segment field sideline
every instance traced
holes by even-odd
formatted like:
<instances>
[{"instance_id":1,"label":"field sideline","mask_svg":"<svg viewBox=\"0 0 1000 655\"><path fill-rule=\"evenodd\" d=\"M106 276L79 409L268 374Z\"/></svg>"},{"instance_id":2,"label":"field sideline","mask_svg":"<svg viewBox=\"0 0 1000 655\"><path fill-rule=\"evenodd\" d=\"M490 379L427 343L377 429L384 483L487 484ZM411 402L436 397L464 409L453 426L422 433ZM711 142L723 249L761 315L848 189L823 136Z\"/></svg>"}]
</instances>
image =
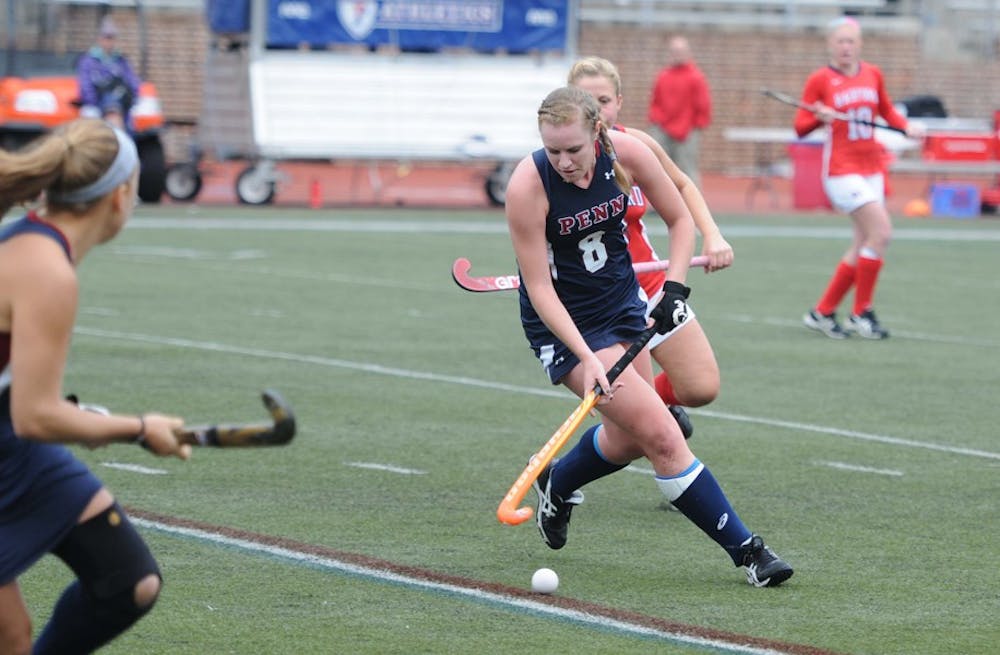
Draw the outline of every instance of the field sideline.
<instances>
[{"instance_id":1,"label":"field sideline","mask_svg":"<svg viewBox=\"0 0 1000 655\"><path fill-rule=\"evenodd\" d=\"M162 566L167 586L156 610L105 651L109 653L781 653L990 653L1000 637L1000 550L996 548L1000 457L995 438L1000 276L996 271L1000 221L899 220L875 306L894 336L886 342L830 341L801 327L800 316L816 298L849 237L846 219L824 216L716 216L737 254L734 269L710 275L691 271L692 303L712 341L723 372L723 395L709 407L693 410L693 449L713 470L745 521L798 569L782 589L751 590L717 547L676 513L664 511L646 462L589 486L562 551L548 551L532 526L500 527L492 513L529 456L577 404L568 392L546 384L521 335L515 293L469 294L450 280L450 262L464 255L481 275L514 272L503 216L496 211L219 209L143 206L120 239L91 254L81 268L83 289L66 390L120 411L174 411L193 423L263 419L258 393L265 387L279 388L299 415L300 434L286 449L197 453L190 463L157 459L138 449L121 446L78 453L132 511ZM48 557L20 580L38 630L69 575L59 562ZM558 571L562 585L553 597L527 592L531 572L544 565Z\"/></svg>"}]
</instances>

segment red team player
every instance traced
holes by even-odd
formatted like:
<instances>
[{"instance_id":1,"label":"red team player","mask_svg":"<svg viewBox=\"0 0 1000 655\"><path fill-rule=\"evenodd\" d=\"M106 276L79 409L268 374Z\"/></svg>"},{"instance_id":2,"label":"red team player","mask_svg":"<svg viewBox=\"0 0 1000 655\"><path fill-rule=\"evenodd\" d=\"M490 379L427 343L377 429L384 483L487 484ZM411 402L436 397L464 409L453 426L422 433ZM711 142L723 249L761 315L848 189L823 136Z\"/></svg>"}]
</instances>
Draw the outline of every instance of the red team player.
<instances>
[{"instance_id":1,"label":"red team player","mask_svg":"<svg viewBox=\"0 0 1000 655\"><path fill-rule=\"evenodd\" d=\"M854 237L818 302L803 318L805 325L835 339L846 338L851 332L868 339L886 339L890 333L880 325L872 308L875 287L892 231L891 220L884 202L886 165L883 146L875 139L875 128L854 121L872 121L881 116L890 126L904 130L910 138L922 138L923 126L911 124L893 108L880 68L860 59L862 30L855 19L844 17L832 21L828 33L829 65L815 71L807 78L801 102L813 109L800 109L795 116L794 127L800 137L823 125L828 133L824 149L823 186L833 207L850 215L854 224ZM852 311L845 328L836 319L836 309L853 286L855 291Z\"/></svg>"},{"instance_id":2,"label":"red team player","mask_svg":"<svg viewBox=\"0 0 1000 655\"><path fill-rule=\"evenodd\" d=\"M701 254L709 258L707 271L721 270L731 265L734 258L733 249L723 236L698 188L651 136L635 128L622 126L617 119L623 103L620 74L609 60L597 57L586 57L575 62L568 75L568 83L589 92L599 104L602 122L614 130L626 132L643 142L655 155L680 193L702 237ZM653 381L658 394L669 407L686 438L691 435L693 428L685 411L677 405L697 407L713 401L718 394L720 386L720 373L712 348L700 324L691 311L690 319L676 330L654 337L648 346L655 360L663 370ZM625 217L628 249L633 262L651 262L659 259L647 233L643 218L646 212L647 204L643 191L635 185L631 192ZM666 276L663 271L638 274L639 284L646 294L650 311L659 301Z\"/></svg>"}]
</instances>

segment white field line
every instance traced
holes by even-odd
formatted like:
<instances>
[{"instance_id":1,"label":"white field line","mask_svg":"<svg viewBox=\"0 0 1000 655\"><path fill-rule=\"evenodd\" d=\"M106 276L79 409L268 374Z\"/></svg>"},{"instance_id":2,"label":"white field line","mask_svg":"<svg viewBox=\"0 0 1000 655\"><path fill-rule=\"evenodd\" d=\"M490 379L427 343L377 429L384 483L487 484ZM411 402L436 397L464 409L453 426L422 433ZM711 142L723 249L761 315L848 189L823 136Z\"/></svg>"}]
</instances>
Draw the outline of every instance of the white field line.
<instances>
[{"instance_id":1,"label":"white field line","mask_svg":"<svg viewBox=\"0 0 1000 655\"><path fill-rule=\"evenodd\" d=\"M830 461L815 461L814 465L830 467L841 470L864 473L868 473L889 476L900 477L904 475L902 471L891 469L883 469L857 465L847 463Z\"/></svg>"},{"instance_id":2,"label":"white field line","mask_svg":"<svg viewBox=\"0 0 1000 655\"><path fill-rule=\"evenodd\" d=\"M786 429L831 435L881 443L891 445L911 447L996 460L1000 460L1000 453L934 443L906 439L884 435L874 434L791 421L753 417L699 408L695 410L688 409L689 413L727 420L767 425Z\"/></svg>"},{"instance_id":3,"label":"white field line","mask_svg":"<svg viewBox=\"0 0 1000 655\"><path fill-rule=\"evenodd\" d=\"M204 342L187 339L121 332L77 326L73 333L99 338L139 342L183 348L311 364L316 365L419 380L450 383L481 388L542 396L565 398L571 397L567 392L555 390L535 389L459 376L443 375L384 366L377 364L351 361L332 358L250 348L246 348L213 342Z\"/></svg>"},{"instance_id":4,"label":"white field line","mask_svg":"<svg viewBox=\"0 0 1000 655\"><path fill-rule=\"evenodd\" d=\"M349 274L321 273L283 269L277 269L265 266L245 267L234 267L231 263L213 262L196 262L188 265L196 266L201 269L220 272L238 276L256 275L287 279L338 283L359 286L368 286L404 290L410 290L430 292L439 292L446 288L449 293L454 291L454 287L439 283L427 283L423 284L406 281L398 278L381 278ZM508 297L517 298L516 293Z\"/></svg>"},{"instance_id":5,"label":"white field line","mask_svg":"<svg viewBox=\"0 0 1000 655\"><path fill-rule=\"evenodd\" d=\"M404 280L335 273L322 273L273 268L268 266L234 267L223 259L207 257L191 264L203 269L242 276L255 275L277 278L323 282L427 292L455 291L451 285L436 283L430 284ZM931 334L894 328L892 334L894 338L956 345L1000 348L1000 340L985 338ZM723 314L713 315L702 313L706 317L749 325L764 325L798 330L802 328L801 320L754 316L746 314ZM499 299L508 298L516 299L516 294L484 294ZM80 313L101 315L102 310L83 308ZM147 261L156 261L147 257Z\"/></svg>"},{"instance_id":6,"label":"white field line","mask_svg":"<svg viewBox=\"0 0 1000 655\"><path fill-rule=\"evenodd\" d=\"M564 400L576 397L563 390L534 388L458 376L444 375L331 358L242 347L218 343L107 330L78 326L73 333L96 338L137 342L191 349L319 365L403 378L446 383L535 396L559 398ZM753 423L794 430L877 442L889 445L917 448L1000 461L1000 453L934 443L910 440L886 435L873 434L812 424L721 412L713 410L698 409L689 411L695 414L726 420Z\"/></svg>"},{"instance_id":7,"label":"white field line","mask_svg":"<svg viewBox=\"0 0 1000 655\"><path fill-rule=\"evenodd\" d=\"M363 462L344 462L345 465L363 469L376 470L408 475L423 475L427 473L426 471L401 467L390 465L377 463Z\"/></svg>"},{"instance_id":8,"label":"white field line","mask_svg":"<svg viewBox=\"0 0 1000 655\"><path fill-rule=\"evenodd\" d=\"M169 471L161 469L147 467L139 465L115 462L102 462L101 465L105 467L149 475L167 475Z\"/></svg>"},{"instance_id":9,"label":"white field line","mask_svg":"<svg viewBox=\"0 0 1000 655\"><path fill-rule=\"evenodd\" d=\"M984 338L938 335L901 330L893 328L891 333L893 338L903 338L915 340L966 346L975 346L991 348L1000 347L1000 341L992 339ZM712 317L722 320L752 325L756 324L780 327L793 327L798 330L803 328L801 320L769 318L760 318L743 314L723 314Z\"/></svg>"},{"instance_id":10,"label":"white field line","mask_svg":"<svg viewBox=\"0 0 1000 655\"><path fill-rule=\"evenodd\" d=\"M145 528L169 534L276 558L295 564L353 575L383 583L393 583L417 589L444 593L511 609L527 611L536 616L543 615L589 626L594 628L693 646L712 648L728 653L741 653L749 655L780 655L781 651L748 646L716 639L703 638L657 629L612 618L554 606L526 599L489 592L480 589L426 580L317 555L189 527L176 526L131 516L134 523Z\"/></svg>"},{"instance_id":11,"label":"white field line","mask_svg":"<svg viewBox=\"0 0 1000 655\"><path fill-rule=\"evenodd\" d=\"M825 466L838 469L856 472L868 473L892 476L902 476L905 474L901 471L892 469L882 469L840 462L824 461L815 461L814 464L818 466ZM634 473L655 476L656 472L652 469L645 467L630 464L624 470Z\"/></svg>"},{"instance_id":12,"label":"white field line","mask_svg":"<svg viewBox=\"0 0 1000 655\"><path fill-rule=\"evenodd\" d=\"M381 219L339 220L316 218L301 219L289 218L262 219L179 217L149 217L137 216L129 221L127 229L182 230L342 232L367 233L393 233L508 234L507 224L502 218L475 220L403 220ZM810 227L728 224L723 227L727 236L750 238L801 238L850 240L853 234L850 227ZM967 242L1000 241L1000 229L949 229L911 228L899 226L893 230L893 241L944 241ZM667 235L666 227L652 221L647 228L652 235Z\"/></svg>"}]
</instances>

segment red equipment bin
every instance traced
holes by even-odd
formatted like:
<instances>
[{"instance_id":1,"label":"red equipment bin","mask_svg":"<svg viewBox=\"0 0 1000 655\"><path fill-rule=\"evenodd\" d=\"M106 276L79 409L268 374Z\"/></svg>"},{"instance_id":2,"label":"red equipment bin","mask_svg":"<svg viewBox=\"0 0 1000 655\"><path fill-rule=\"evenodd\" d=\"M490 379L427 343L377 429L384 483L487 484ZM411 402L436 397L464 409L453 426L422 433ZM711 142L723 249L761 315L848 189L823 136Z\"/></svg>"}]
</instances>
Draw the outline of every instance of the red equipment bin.
<instances>
[{"instance_id":1,"label":"red equipment bin","mask_svg":"<svg viewBox=\"0 0 1000 655\"><path fill-rule=\"evenodd\" d=\"M934 133L926 137L923 152L924 159L929 160L962 161L990 161L997 158L997 134Z\"/></svg>"},{"instance_id":2,"label":"red equipment bin","mask_svg":"<svg viewBox=\"0 0 1000 655\"><path fill-rule=\"evenodd\" d=\"M793 164L793 207L797 209L832 208L822 184L823 143L793 143L788 145L788 152Z\"/></svg>"}]
</instances>

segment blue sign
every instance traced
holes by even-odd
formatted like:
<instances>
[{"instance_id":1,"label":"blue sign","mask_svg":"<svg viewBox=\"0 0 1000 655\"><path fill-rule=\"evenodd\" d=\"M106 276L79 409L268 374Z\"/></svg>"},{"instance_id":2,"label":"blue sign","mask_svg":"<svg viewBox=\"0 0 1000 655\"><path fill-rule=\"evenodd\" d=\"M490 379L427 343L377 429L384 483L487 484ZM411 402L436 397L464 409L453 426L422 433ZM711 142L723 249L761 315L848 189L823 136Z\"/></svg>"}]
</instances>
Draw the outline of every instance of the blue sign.
<instances>
[{"instance_id":1,"label":"blue sign","mask_svg":"<svg viewBox=\"0 0 1000 655\"><path fill-rule=\"evenodd\" d=\"M248 33L250 29L250 0L206 0L205 9L206 20L212 33Z\"/></svg>"},{"instance_id":2,"label":"blue sign","mask_svg":"<svg viewBox=\"0 0 1000 655\"><path fill-rule=\"evenodd\" d=\"M568 0L268 0L266 46L270 48L294 48L305 44L311 47L325 47L331 44L359 44L371 47L391 45L406 51L434 51L444 48L467 48L478 51L504 50L515 53L536 50L565 50L567 43Z\"/></svg>"}]
</instances>

